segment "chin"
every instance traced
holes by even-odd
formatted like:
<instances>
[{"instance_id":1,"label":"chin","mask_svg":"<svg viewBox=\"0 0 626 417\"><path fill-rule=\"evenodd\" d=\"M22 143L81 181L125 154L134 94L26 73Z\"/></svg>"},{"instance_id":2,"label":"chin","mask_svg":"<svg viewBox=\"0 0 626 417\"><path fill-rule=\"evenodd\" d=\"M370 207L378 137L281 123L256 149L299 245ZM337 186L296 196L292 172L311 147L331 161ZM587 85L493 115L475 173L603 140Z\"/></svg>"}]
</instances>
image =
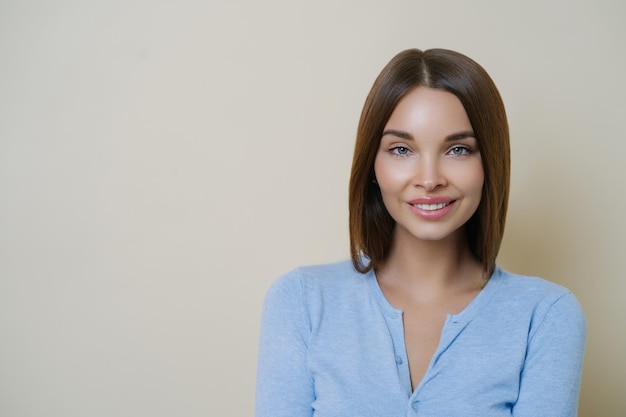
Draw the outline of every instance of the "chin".
<instances>
[{"instance_id":1,"label":"chin","mask_svg":"<svg viewBox=\"0 0 626 417\"><path fill-rule=\"evenodd\" d=\"M462 236L462 227L451 229L447 227L446 228L436 227L428 227L410 230L403 228L399 228L397 232L402 235L406 235L402 239L406 238L426 242L435 242L459 238Z\"/></svg>"}]
</instances>

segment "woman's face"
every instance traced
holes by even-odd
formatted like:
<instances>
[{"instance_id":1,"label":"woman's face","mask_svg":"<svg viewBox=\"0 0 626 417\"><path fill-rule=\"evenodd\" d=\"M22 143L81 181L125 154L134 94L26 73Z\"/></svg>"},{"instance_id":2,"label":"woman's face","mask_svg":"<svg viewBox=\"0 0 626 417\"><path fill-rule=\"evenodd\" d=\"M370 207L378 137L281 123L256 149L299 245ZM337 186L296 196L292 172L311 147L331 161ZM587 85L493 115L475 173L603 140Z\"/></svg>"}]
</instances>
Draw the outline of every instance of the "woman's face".
<instances>
[{"instance_id":1,"label":"woman's face","mask_svg":"<svg viewBox=\"0 0 626 417\"><path fill-rule=\"evenodd\" d=\"M399 102L385 126L374 166L376 179L380 189L385 207L396 223L396 238L405 237L423 240L438 240L463 236L463 226L475 212L480 203L484 178L484 174L481 157L470 121L460 100L449 92L420 86L412 90Z\"/></svg>"}]
</instances>

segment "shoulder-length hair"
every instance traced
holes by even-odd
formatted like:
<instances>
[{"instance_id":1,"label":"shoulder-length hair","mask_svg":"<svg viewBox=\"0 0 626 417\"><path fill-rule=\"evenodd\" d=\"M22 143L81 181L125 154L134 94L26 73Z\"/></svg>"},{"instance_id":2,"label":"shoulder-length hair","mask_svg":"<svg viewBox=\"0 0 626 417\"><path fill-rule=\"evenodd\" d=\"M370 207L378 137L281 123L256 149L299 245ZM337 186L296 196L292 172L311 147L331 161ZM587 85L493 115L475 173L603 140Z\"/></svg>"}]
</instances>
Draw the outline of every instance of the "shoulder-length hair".
<instances>
[{"instance_id":1,"label":"shoulder-length hair","mask_svg":"<svg viewBox=\"0 0 626 417\"><path fill-rule=\"evenodd\" d=\"M420 50L410 49L399 53L385 67L374 82L363 107L358 127L349 187L349 217L351 257L355 268L362 273L377 268L386 258L390 249L395 222L385 208L378 185L374 181L374 163L384 128L398 102L409 92L420 85L453 93L463 105L474 131L482 161L485 178L480 205L465 225L469 247L475 257L482 263L484 271L489 274L493 273L504 230L508 201L510 174L510 156L509 133L505 109L500 95L492 79L480 65L471 59L457 52L443 49Z\"/></svg>"}]
</instances>

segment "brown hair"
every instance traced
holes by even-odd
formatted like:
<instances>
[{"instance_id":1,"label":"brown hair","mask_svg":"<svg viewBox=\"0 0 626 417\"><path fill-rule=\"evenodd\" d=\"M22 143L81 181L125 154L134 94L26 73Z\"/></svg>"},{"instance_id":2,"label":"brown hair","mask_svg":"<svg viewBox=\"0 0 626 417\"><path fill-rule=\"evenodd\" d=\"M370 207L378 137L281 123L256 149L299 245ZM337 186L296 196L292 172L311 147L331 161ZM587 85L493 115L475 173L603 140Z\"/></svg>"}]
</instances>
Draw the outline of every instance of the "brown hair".
<instances>
[{"instance_id":1,"label":"brown hair","mask_svg":"<svg viewBox=\"0 0 626 417\"><path fill-rule=\"evenodd\" d=\"M384 127L397 104L408 92L419 86L440 89L454 94L463 105L473 128L481 156L485 178L480 205L465 226L470 249L483 266L483 270L490 275L493 271L504 230L509 191L510 161L509 133L505 110L501 97L495 85L485 70L473 60L457 52L443 49L420 50L410 49L399 53L387 64L375 81L366 99L359 122L349 187L349 214L351 255L354 266L359 272L366 272L379 266L386 258L390 249L395 222L386 210L378 187L374 180L374 163Z\"/></svg>"}]
</instances>

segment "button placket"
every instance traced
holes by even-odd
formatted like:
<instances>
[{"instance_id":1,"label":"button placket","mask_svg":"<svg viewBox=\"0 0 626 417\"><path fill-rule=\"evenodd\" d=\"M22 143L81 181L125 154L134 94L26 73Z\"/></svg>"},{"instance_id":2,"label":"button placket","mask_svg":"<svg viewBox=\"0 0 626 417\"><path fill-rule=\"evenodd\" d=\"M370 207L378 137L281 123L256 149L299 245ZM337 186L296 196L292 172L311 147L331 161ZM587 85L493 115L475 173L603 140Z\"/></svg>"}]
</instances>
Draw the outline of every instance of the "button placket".
<instances>
[{"instance_id":1,"label":"button placket","mask_svg":"<svg viewBox=\"0 0 626 417\"><path fill-rule=\"evenodd\" d=\"M396 320L402 316L396 311L394 311L389 314L389 317L395 321L395 327L397 332L403 336L403 332L402 323L398 323ZM399 343L398 344L394 343L394 349L396 350L395 354L395 361L397 365L401 365L404 363L403 356L404 352L399 352L397 348L403 345Z\"/></svg>"},{"instance_id":2,"label":"button placket","mask_svg":"<svg viewBox=\"0 0 626 417\"><path fill-rule=\"evenodd\" d=\"M385 318L388 326L393 345L393 360L396 366L400 384L408 396L410 396L412 392L410 382L410 377L406 357L406 352L404 342L404 330L402 316L402 311L388 309L385 314Z\"/></svg>"}]
</instances>

